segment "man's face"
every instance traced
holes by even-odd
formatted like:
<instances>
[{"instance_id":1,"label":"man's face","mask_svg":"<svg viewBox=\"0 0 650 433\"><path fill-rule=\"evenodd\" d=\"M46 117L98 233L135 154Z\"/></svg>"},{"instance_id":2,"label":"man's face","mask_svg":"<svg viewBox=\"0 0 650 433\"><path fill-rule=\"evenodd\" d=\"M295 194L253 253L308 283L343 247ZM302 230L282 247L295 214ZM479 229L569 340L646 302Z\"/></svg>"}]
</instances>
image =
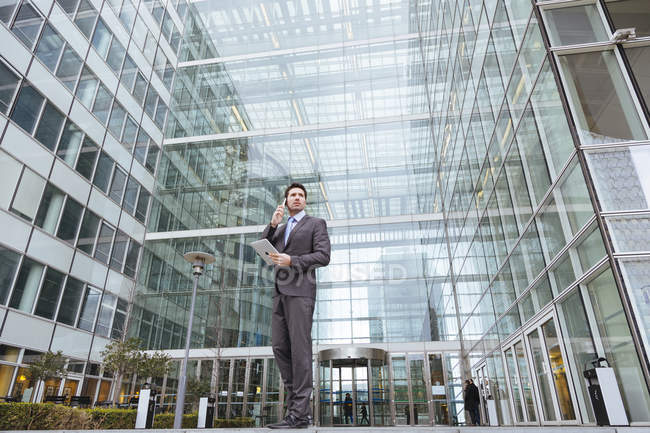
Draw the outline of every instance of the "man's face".
<instances>
[{"instance_id":1,"label":"man's face","mask_svg":"<svg viewBox=\"0 0 650 433\"><path fill-rule=\"evenodd\" d=\"M306 204L305 193L301 188L293 188L289 190L287 196L287 200L286 204L290 211L295 212L300 212L305 208Z\"/></svg>"}]
</instances>

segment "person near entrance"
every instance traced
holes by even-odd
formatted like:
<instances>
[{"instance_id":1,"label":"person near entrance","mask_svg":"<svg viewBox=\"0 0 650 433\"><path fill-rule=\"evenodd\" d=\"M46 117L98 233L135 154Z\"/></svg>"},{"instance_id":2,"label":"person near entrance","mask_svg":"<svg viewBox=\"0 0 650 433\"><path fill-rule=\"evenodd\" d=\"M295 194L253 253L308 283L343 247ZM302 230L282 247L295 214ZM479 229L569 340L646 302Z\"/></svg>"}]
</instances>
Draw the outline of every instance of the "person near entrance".
<instances>
[{"instance_id":1,"label":"person near entrance","mask_svg":"<svg viewBox=\"0 0 650 433\"><path fill-rule=\"evenodd\" d=\"M285 202L277 207L268 225L262 234L262 239L266 239L278 250L278 254L269 254L275 266L275 290L273 295L272 324L272 349L282 377L287 395L287 414L281 422L266 426L273 429L282 429L307 428L311 422L310 397L312 393L312 346L311 333L316 293L316 268L327 266L330 260L331 247L325 220L307 215L305 211L307 196L307 192L304 186L298 183L293 183L285 189ZM289 210L289 217L286 224L280 224L284 216L284 203Z\"/></svg>"},{"instance_id":2,"label":"person near entrance","mask_svg":"<svg viewBox=\"0 0 650 433\"><path fill-rule=\"evenodd\" d=\"M470 414L471 421L472 425L480 425L480 412L479 408L480 402L480 398L479 391L472 379L467 379L469 380L465 380L464 401L465 408Z\"/></svg>"},{"instance_id":3,"label":"person near entrance","mask_svg":"<svg viewBox=\"0 0 650 433\"><path fill-rule=\"evenodd\" d=\"M350 393L346 393L344 401L344 411L345 423L348 424L352 424L353 422L353 418L352 414L353 408L353 404L352 399Z\"/></svg>"}]
</instances>

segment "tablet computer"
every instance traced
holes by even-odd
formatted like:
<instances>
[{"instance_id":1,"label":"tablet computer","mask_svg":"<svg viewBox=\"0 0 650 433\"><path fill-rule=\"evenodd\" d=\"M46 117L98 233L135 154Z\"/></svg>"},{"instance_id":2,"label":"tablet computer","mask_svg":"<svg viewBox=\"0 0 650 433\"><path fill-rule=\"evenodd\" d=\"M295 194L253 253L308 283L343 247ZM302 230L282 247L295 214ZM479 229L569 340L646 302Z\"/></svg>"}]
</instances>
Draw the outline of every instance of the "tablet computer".
<instances>
[{"instance_id":1,"label":"tablet computer","mask_svg":"<svg viewBox=\"0 0 650 433\"><path fill-rule=\"evenodd\" d=\"M278 253L275 247L266 239L260 239L262 240L255 241L250 244L256 251L261 258L269 265L274 265L273 261L269 255L271 253Z\"/></svg>"}]
</instances>

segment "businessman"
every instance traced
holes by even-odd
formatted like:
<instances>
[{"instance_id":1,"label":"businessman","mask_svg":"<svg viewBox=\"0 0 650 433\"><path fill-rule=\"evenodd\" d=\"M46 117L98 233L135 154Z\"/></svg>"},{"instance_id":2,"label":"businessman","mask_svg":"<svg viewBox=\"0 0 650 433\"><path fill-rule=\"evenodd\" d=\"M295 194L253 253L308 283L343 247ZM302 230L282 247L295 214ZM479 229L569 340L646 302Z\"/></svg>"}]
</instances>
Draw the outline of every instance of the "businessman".
<instances>
[{"instance_id":1,"label":"businessman","mask_svg":"<svg viewBox=\"0 0 650 433\"><path fill-rule=\"evenodd\" d=\"M267 426L273 429L290 429L307 428L312 420L309 401L313 386L312 381L312 347L311 332L316 293L316 268L328 265L330 260L330 243L325 220L307 215L304 210L306 205L307 193L305 187L298 183L292 183L285 191L285 202L289 212L287 224L280 224L284 215L284 205L278 206L262 235L278 250L279 254L270 254L275 266L275 287L273 299L272 324L272 348L287 392L287 415L281 422Z\"/></svg>"}]
</instances>

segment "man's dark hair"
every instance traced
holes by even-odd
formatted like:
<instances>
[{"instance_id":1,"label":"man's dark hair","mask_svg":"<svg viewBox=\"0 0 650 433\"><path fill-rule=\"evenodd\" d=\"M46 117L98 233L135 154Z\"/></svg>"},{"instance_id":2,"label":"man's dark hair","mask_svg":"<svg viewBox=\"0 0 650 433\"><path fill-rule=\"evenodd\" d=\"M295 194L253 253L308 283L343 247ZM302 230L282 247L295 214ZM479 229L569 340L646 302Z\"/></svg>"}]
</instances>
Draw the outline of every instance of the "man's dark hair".
<instances>
[{"instance_id":1,"label":"man's dark hair","mask_svg":"<svg viewBox=\"0 0 650 433\"><path fill-rule=\"evenodd\" d=\"M302 184L294 182L285 189L284 195L285 199L288 198L288 194L291 189L295 188L299 188L303 190L305 197L305 201L307 198L307 193L306 189Z\"/></svg>"}]
</instances>

